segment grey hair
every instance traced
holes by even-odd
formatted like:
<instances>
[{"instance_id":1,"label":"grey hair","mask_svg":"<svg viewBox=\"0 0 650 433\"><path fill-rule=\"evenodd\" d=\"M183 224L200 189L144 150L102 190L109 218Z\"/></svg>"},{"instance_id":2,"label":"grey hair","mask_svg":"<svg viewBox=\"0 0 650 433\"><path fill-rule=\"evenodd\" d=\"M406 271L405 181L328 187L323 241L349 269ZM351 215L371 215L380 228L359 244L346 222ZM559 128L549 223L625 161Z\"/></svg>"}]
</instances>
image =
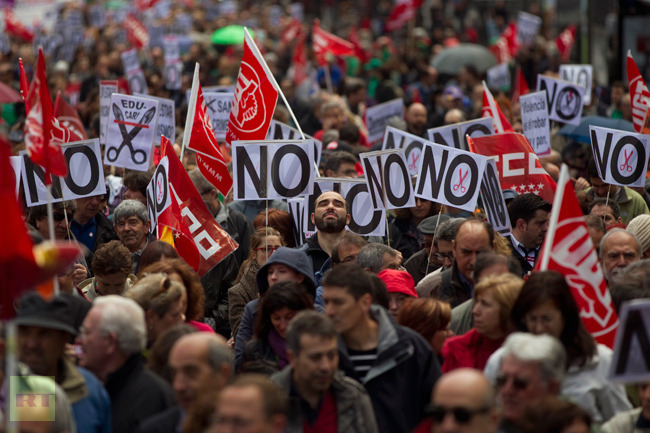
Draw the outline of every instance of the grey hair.
<instances>
[{"instance_id":1,"label":"grey hair","mask_svg":"<svg viewBox=\"0 0 650 433\"><path fill-rule=\"evenodd\" d=\"M639 240L636 235L624 229L620 228L613 228L606 233L601 240L600 245L599 252L599 256L602 260L603 256L604 258L603 253L606 240L612 235L616 233L624 233L628 235L634 239L637 247L637 251L639 258L642 256L641 244Z\"/></svg>"},{"instance_id":2,"label":"grey hair","mask_svg":"<svg viewBox=\"0 0 650 433\"><path fill-rule=\"evenodd\" d=\"M528 333L517 332L510 334L503 345L505 353L502 360L510 355L522 362L534 362L539 364L541 378L547 383L553 381L557 381L560 385L566 376L567 360L567 355L565 350L560 341L554 337L545 334L541 335L536 335Z\"/></svg>"},{"instance_id":3,"label":"grey hair","mask_svg":"<svg viewBox=\"0 0 650 433\"><path fill-rule=\"evenodd\" d=\"M434 236L434 241L436 245L439 240L450 242L456 238L456 234L460 226L465 220L461 218L454 218L440 224L438 227Z\"/></svg>"},{"instance_id":4,"label":"grey hair","mask_svg":"<svg viewBox=\"0 0 650 433\"><path fill-rule=\"evenodd\" d=\"M377 243L371 243L364 246L360 249L355 261L357 265L364 269L368 268L371 272L376 273L380 272L383 261L383 257L385 254L389 254L393 256L397 256L397 252L392 248L386 245Z\"/></svg>"},{"instance_id":5,"label":"grey hair","mask_svg":"<svg viewBox=\"0 0 650 433\"><path fill-rule=\"evenodd\" d=\"M215 339L214 341L210 340L208 344L207 355L207 360L209 365L214 372L218 372L223 364L231 364L233 359L231 349L227 345L220 342Z\"/></svg>"},{"instance_id":6,"label":"grey hair","mask_svg":"<svg viewBox=\"0 0 650 433\"><path fill-rule=\"evenodd\" d=\"M115 227L122 218L128 218L132 216L138 217L143 223L147 223L149 220L149 216L147 208L144 204L139 201L135 200L123 200L115 209L113 215L113 223Z\"/></svg>"},{"instance_id":7,"label":"grey hair","mask_svg":"<svg viewBox=\"0 0 650 433\"><path fill-rule=\"evenodd\" d=\"M203 175L197 167L188 172L189 177L199 193L202 194L215 189L215 186L210 183Z\"/></svg>"},{"instance_id":8,"label":"grey hair","mask_svg":"<svg viewBox=\"0 0 650 433\"><path fill-rule=\"evenodd\" d=\"M93 308L99 308L101 313L101 318L98 326L98 330L105 335L115 332L119 347L124 354L129 356L143 351L145 347L147 338L144 311L134 300L115 295L107 295L95 299L93 303Z\"/></svg>"}]
</instances>

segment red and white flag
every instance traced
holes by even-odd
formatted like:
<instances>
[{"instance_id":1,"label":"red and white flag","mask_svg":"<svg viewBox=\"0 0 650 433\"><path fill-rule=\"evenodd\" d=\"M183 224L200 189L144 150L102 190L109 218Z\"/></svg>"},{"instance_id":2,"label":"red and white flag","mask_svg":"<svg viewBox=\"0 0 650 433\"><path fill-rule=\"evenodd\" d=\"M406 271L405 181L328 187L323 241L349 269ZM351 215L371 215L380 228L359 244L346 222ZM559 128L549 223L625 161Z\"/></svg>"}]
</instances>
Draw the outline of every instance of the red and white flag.
<instances>
[{"instance_id":1,"label":"red and white flag","mask_svg":"<svg viewBox=\"0 0 650 433\"><path fill-rule=\"evenodd\" d=\"M535 270L553 270L562 273L570 287L580 311L580 315L587 330L593 335L597 342L613 348L618 322L618 318L596 253L571 181L567 166L563 164L561 169L548 228L545 241Z\"/></svg>"},{"instance_id":2,"label":"red and white flag","mask_svg":"<svg viewBox=\"0 0 650 433\"><path fill-rule=\"evenodd\" d=\"M237 140L261 140L265 139L274 112L280 89L251 36L246 29L245 34L244 51L238 76L225 139L228 144Z\"/></svg>"},{"instance_id":3,"label":"red and white flag","mask_svg":"<svg viewBox=\"0 0 650 433\"><path fill-rule=\"evenodd\" d=\"M577 28L574 24L570 24L563 32L562 31L556 39L556 45L560 54L561 58L563 62L568 62L570 57L571 51L574 45L575 41L576 32Z\"/></svg>"},{"instance_id":4,"label":"red and white flag","mask_svg":"<svg viewBox=\"0 0 650 433\"><path fill-rule=\"evenodd\" d=\"M33 42L34 38L34 33L30 30L17 18L12 9L8 8L4 8L5 31L10 35L15 36L29 43Z\"/></svg>"},{"instance_id":5,"label":"red and white flag","mask_svg":"<svg viewBox=\"0 0 650 433\"><path fill-rule=\"evenodd\" d=\"M295 18L293 18L285 27L281 35L281 41L285 44L291 44L291 42L297 39L302 32L302 25L300 21Z\"/></svg>"},{"instance_id":6,"label":"red and white flag","mask_svg":"<svg viewBox=\"0 0 650 433\"><path fill-rule=\"evenodd\" d=\"M187 147L197 152L197 165L202 174L226 197L229 193L233 183L232 178L228 170L226 162L220 149L208 115L205 101L199 80L199 64L196 63L186 122L183 143L183 148Z\"/></svg>"},{"instance_id":7,"label":"red and white flag","mask_svg":"<svg viewBox=\"0 0 650 433\"><path fill-rule=\"evenodd\" d=\"M483 86L484 90L483 97L483 104L482 117L490 116L493 120L495 134L498 134L508 132L514 132L514 130L498 105L495 101L493 96L483 80Z\"/></svg>"},{"instance_id":8,"label":"red and white flag","mask_svg":"<svg viewBox=\"0 0 650 433\"><path fill-rule=\"evenodd\" d=\"M386 30L390 32L400 29L409 21L415 18L417 10L419 9L423 2L423 0L397 0L394 5L386 22Z\"/></svg>"},{"instance_id":9,"label":"red and white flag","mask_svg":"<svg viewBox=\"0 0 650 433\"><path fill-rule=\"evenodd\" d=\"M126 16L123 22L123 27L125 28L129 42L138 49L143 49L149 46L150 39L148 30L134 15L129 13Z\"/></svg>"},{"instance_id":10,"label":"red and white flag","mask_svg":"<svg viewBox=\"0 0 650 433\"><path fill-rule=\"evenodd\" d=\"M512 104L519 102L520 96L528 94L530 91L524 75L519 65L518 67L517 65L515 73L515 80L512 98Z\"/></svg>"},{"instance_id":11,"label":"red and white flag","mask_svg":"<svg viewBox=\"0 0 650 433\"><path fill-rule=\"evenodd\" d=\"M512 132L479 137L468 140L470 150L475 153L494 158L496 163L502 189L511 189L520 194L531 193L538 195L546 201L552 204L556 187L555 183L542 166L537 155L524 135Z\"/></svg>"},{"instance_id":12,"label":"red and white flag","mask_svg":"<svg viewBox=\"0 0 650 433\"><path fill-rule=\"evenodd\" d=\"M23 98L25 105L26 113L29 113L30 107L28 100L29 89L30 89L29 83L25 72L23 63L22 58L19 58L20 80L20 92Z\"/></svg>"},{"instance_id":13,"label":"red and white flag","mask_svg":"<svg viewBox=\"0 0 650 433\"><path fill-rule=\"evenodd\" d=\"M631 98L632 113L633 121L636 132L641 133L644 125L644 121L650 104L650 93L629 50L628 49L627 58L627 70L628 80Z\"/></svg>"},{"instance_id":14,"label":"red and white flag","mask_svg":"<svg viewBox=\"0 0 650 433\"><path fill-rule=\"evenodd\" d=\"M196 266L196 253L186 238L190 236L198 254L198 275L201 277L237 248L238 244L217 223L191 180L180 160L176 155L170 141L162 137L161 144L163 155L168 157L169 165L168 178L172 199L176 203L177 209L172 205L160 215L159 224L168 226L174 234L177 251L192 266Z\"/></svg>"},{"instance_id":15,"label":"red and white flag","mask_svg":"<svg viewBox=\"0 0 650 433\"><path fill-rule=\"evenodd\" d=\"M71 137L70 141L79 141L88 139L83 123L80 118L77 111L73 107L69 105L65 99L61 97L59 91L55 104L54 115L59 122L70 131Z\"/></svg>"},{"instance_id":16,"label":"red and white flag","mask_svg":"<svg viewBox=\"0 0 650 433\"><path fill-rule=\"evenodd\" d=\"M323 65L327 64L326 54L330 53L335 56L353 56L355 53L354 45L351 43L335 35L320 28L319 20L315 20L312 31L313 45L313 49L319 64Z\"/></svg>"},{"instance_id":17,"label":"red and white flag","mask_svg":"<svg viewBox=\"0 0 650 433\"><path fill-rule=\"evenodd\" d=\"M498 63L507 63L515 57L521 45L517 35L517 28L515 23L510 23L495 42L490 48L490 51L494 54L497 59Z\"/></svg>"},{"instance_id":18,"label":"red and white flag","mask_svg":"<svg viewBox=\"0 0 650 433\"><path fill-rule=\"evenodd\" d=\"M156 5L159 1L160 0L135 0L135 6L138 10L142 12Z\"/></svg>"},{"instance_id":19,"label":"red and white flag","mask_svg":"<svg viewBox=\"0 0 650 433\"><path fill-rule=\"evenodd\" d=\"M308 63L306 52L305 41L305 37L304 32L299 32L298 39L294 48L294 53L292 60L293 79L295 86L298 86L304 82L308 77L307 69Z\"/></svg>"}]
</instances>

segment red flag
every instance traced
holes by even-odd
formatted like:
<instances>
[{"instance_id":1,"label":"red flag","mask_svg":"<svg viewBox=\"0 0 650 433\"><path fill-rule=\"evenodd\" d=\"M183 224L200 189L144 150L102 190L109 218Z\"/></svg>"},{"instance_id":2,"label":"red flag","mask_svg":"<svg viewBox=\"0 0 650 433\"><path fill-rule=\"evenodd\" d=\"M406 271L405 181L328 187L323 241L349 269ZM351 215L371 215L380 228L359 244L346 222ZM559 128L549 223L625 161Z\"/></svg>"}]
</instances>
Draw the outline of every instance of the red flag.
<instances>
[{"instance_id":1,"label":"red flag","mask_svg":"<svg viewBox=\"0 0 650 433\"><path fill-rule=\"evenodd\" d=\"M61 149L60 144L70 142L70 132L54 118L52 104L45 74L45 63L42 49L39 49L39 57L36 77L34 81L37 89L37 101L32 107L27 117L25 127L26 131L25 142L31 160L35 163L44 167L46 185L51 182L50 174L63 177L67 175L67 165Z\"/></svg>"},{"instance_id":2,"label":"red flag","mask_svg":"<svg viewBox=\"0 0 650 433\"><path fill-rule=\"evenodd\" d=\"M156 5L159 1L160 0L135 0L135 6L138 10L142 12Z\"/></svg>"},{"instance_id":3,"label":"red flag","mask_svg":"<svg viewBox=\"0 0 650 433\"><path fill-rule=\"evenodd\" d=\"M512 102L513 105L518 102L519 102L520 96L528 94L530 91L524 75L519 66L517 65L515 75L515 82L513 91Z\"/></svg>"},{"instance_id":4,"label":"red flag","mask_svg":"<svg viewBox=\"0 0 650 433\"><path fill-rule=\"evenodd\" d=\"M33 32L28 29L22 22L20 22L14 13L10 8L4 8L5 27L5 31L9 34L16 37L20 38L29 43L33 42L34 36Z\"/></svg>"},{"instance_id":5,"label":"red flag","mask_svg":"<svg viewBox=\"0 0 650 433\"><path fill-rule=\"evenodd\" d=\"M358 34L358 30L356 26L353 26L350 31L349 36L350 42L354 45L355 55L360 60L363 65L368 61L368 56L366 52L363 48Z\"/></svg>"},{"instance_id":6,"label":"red flag","mask_svg":"<svg viewBox=\"0 0 650 433\"><path fill-rule=\"evenodd\" d=\"M265 139L273 114L280 90L274 78L251 37L246 30L245 35L244 51L234 94L232 108L229 119L226 135L226 141L229 145L232 141L241 140L260 140Z\"/></svg>"},{"instance_id":7,"label":"red flag","mask_svg":"<svg viewBox=\"0 0 650 433\"><path fill-rule=\"evenodd\" d=\"M562 62L568 62L570 57L571 51L575 42L576 31L577 29L575 25L571 24L556 38L556 45L561 56Z\"/></svg>"},{"instance_id":8,"label":"red flag","mask_svg":"<svg viewBox=\"0 0 650 433\"><path fill-rule=\"evenodd\" d=\"M580 310L580 315L587 330L593 335L597 342L613 348L618 322L618 318L608 291L604 276L589 233L569 175L567 166L563 164L561 170L548 229L541 255L535 270L555 270L564 275Z\"/></svg>"},{"instance_id":9,"label":"red flag","mask_svg":"<svg viewBox=\"0 0 650 433\"><path fill-rule=\"evenodd\" d=\"M629 50L628 49L627 58L627 70L628 80L631 98L632 112L633 121L636 132L641 133L644 125L644 120L650 104L650 93Z\"/></svg>"},{"instance_id":10,"label":"red flag","mask_svg":"<svg viewBox=\"0 0 650 433\"><path fill-rule=\"evenodd\" d=\"M70 141L79 141L88 139L84 126L76 110L69 105L65 99L60 97L60 93L58 93L55 105L54 115L61 124L70 131L71 136Z\"/></svg>"},{"instance_id":11,"label":"red flag","mask_svg":"<svg viewBox=\"0 0 650 433\"><path fill-rule=\"evenodd\" d=\"M502 189L512 189L520 194L529 193L537 194L549 203L553 203L553 197L556 187L555 182L542 167L541 163L524 135L512 132L479 137L468 140L469 146L472 152L490 157L494 157L500 177L500 182Z\"/></svg>"},{"instance_id":12,"label":"red flag","mask_svg":"<svg viewBox=\"0 0 650 433\"><path fill-rule=\"evenodd\" d=\"M521 45L517 36L517 28L515 23L510 23L503 32L490 48L490 49L497 59L498 63L507 63L516 55Z\"/></svg>"},{"instance_id":13,"label":"red flag","mask_svg":"<svg viewBox=\"0 0 650 433\"><path fill-rule=\"evenodd\" d=\"M299 86L304 80L308 78L307 69L307 58L305 46L305 36L303 32L299 32L298 39L296 45L294 49L294 54L292 58L293 75L293 79L295 86Z\"/></svg>"},{"instance_id":14,"label":"red flag","mask_svg":"<svg viewBox=\"0 0 650 433\"><path fill-rule=\"evenodd\" d=\"M149 33L146 27L132 14L127 14L123 22L123 26L127 33L127 37L130 43L138 49L148 48L149 44Z\"/></svg>"},{"instance_id":15,"label":"red flag","mask_svg":"<svg viewBox=\"0 0 650 433\"><path fill-rule=\"evenodd\" d=\"M162 139L163 156L168 156L169 164L168 179L172 196L178 207L179 211L172 211L178 220L177 224L168 219L163 222L170 224L172 230L176 229L175 235L180 234L181 236L175 239L179 254L187 254L187 260L190 265L195 261L191 248L182 238L189 233L199 254L198 276L202 276L237 248L238 244L221 228L207 208L201 196L193 184L181 162L175 153L170 140ZM182 227L183 223L187 226L187 231Z\"/></svg>"},{"instance_id":16,"label":"red flag","mask_svg":"<svg viewBox=\"0 0 650 433\"><path fill-rule=\"evenodd\" d=\"M312 31L313 43L313 49L319 64L324 65L328 63L325 57L326 53L330 53L335 56L351 56L355 54L354 48L353 44L340 38L337 36L320 28L319 20L315 20Z\"/></svg>"},{"instance_id":17,"label":"red flag","mask_svg":"<svg viewBox=\"0 0 650 433\"><path fill-rule=\"evenodd\" d=\"M183 141L184 145L197 152L197 165L202 174L225 196L229 193L233 182L225 160L221 152L208 116L205 102L198 76L199 67L197 62L195 71L186 122L185 133Z\"/></svg>"},{"instance_id":18,"label":"red flag","mask_svg":"<svg viewBox=\"0 0 650 433\"><path fill-rule=\"evenodd\" d=\"M29 113L30 107L28 101L29 85L26 74L24 68L22 58L19 58L20 76L20 92L24 100L25 104L26 113Z\"/></svg>"},{"instance_id":19,"label":"red flag","mask_svg":"<svg viewBox=\"0 0 650 433\"><path fill-rule=\"evenodd\" d=\"M302 31L302 26L299 20L293 18L285 27L281 35L281 41L285 44L289 44L298 38Z\"/></svg>"},{"instance_id":20,"label":"red flag","mask_svg":"<svg viewBox=\"0 0 650 433\"><path fill-rule=\"evenodd\" d=\"M514 130L498 105L495 101L493 96L487 86L485 82L483 82L484 91L483 96L483 104L482 117L491 117L493 120L495 134L500 134L506 132L514 132Z\"/></svg>"},{"instance_id":21,"label":"red flag","mask_svg":"<svg viewBox=\"0 0 650 433\"><path fill-rule=\"evenodd\" d=\"M391 11L386 23L386 30L390 32L400 29L409 21L415 18L416 13L422 4L424 0L397 0L394 5L393 9Z\"/></svg>"}]
</instances>

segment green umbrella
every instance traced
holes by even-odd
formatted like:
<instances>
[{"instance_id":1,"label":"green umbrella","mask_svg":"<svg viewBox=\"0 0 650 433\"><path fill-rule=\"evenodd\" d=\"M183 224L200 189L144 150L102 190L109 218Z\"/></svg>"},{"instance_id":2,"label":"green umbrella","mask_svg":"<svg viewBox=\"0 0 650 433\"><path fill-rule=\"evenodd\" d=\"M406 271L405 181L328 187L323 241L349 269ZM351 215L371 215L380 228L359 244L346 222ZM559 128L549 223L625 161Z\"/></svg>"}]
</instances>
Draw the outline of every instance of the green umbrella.
<instances>
[{"instance_id":1,"label":"green umbrella","mask_svg":"<svg viewBox=\"0 0 650 433\"><path fill-rule=\"evenodd\" d=\"M212 34L211 39L212 43L220 45L238 45L243 44L245 32L244 31L245 27L238 25L228 25L230 26L223 27L217 30ZM254 37L254 32L251 30L249 30L251 37Z\"/></svg>"}]
</instances>

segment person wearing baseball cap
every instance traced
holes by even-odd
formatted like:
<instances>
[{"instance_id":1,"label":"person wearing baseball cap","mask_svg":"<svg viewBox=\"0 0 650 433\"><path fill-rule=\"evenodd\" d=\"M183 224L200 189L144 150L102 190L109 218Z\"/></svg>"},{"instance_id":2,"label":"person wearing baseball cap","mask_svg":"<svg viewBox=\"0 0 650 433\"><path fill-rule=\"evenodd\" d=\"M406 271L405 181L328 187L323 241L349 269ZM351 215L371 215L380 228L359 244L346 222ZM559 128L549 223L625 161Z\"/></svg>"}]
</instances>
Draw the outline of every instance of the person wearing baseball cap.
<instances>
[{"instance_id":1,"label":"person wearing baseball cap","mask_svg":"<svg viewBox=\"0 0 650 433\"><path fill-rule=\"evenodd\" d=\"M406 271L390 269L385 269L378 273L377 275L386 285L389 296L389 312L396 321L398 314L407 297L419 298L415 288L415 284L412 276Z\"/></svg>"}]
</instances>

